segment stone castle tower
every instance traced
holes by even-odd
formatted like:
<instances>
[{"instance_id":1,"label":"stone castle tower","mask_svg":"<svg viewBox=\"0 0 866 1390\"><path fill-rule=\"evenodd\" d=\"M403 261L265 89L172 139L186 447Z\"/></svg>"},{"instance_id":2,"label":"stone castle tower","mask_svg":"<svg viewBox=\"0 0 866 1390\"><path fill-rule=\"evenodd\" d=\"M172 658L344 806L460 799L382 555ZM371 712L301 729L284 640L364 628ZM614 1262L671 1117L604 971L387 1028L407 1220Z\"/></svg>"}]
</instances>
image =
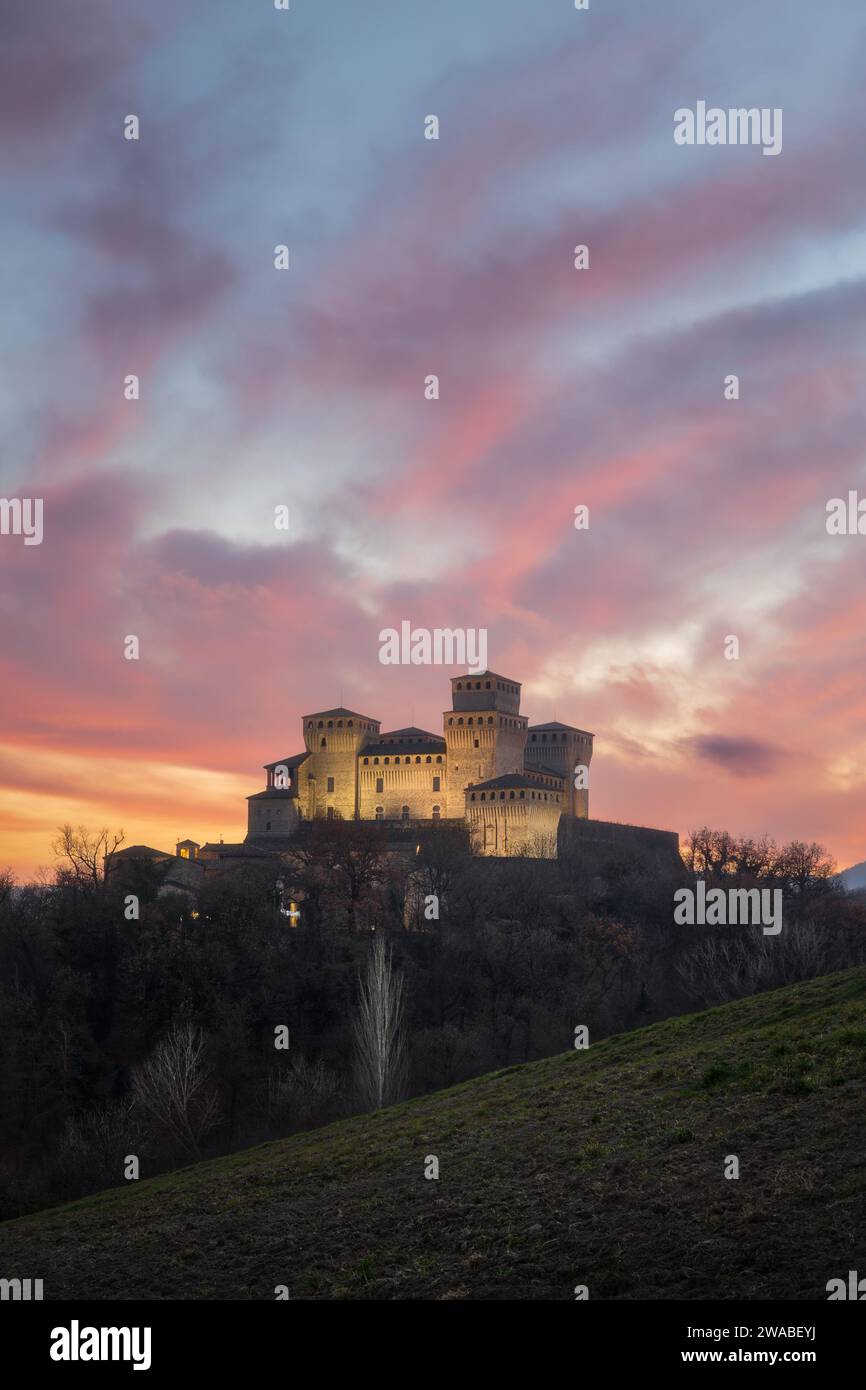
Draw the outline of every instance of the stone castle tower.
<instances>
[{"instance_id":1,"label":"stone castle tower","mask_svg":"<svg viewBox=\"0 0 866 1390\"><path fill-rule=\"evenodd\" d=\"M300 821L327 818L376 820L394 824L430 824L443 820L467 822L479 852L495 855L535 854L553 858L561 816L588 817L588 789L582 782L591 762L593 735L558 722L531 727L520 711L520 683L490 671L451 679L451 708L443 713L443 737L412 726L382 734L380 721L342 707L302 716L305 751L266 765L267 788L248 798L248 845L277 848L290 841Z\"/></svg>"}]
</instances>

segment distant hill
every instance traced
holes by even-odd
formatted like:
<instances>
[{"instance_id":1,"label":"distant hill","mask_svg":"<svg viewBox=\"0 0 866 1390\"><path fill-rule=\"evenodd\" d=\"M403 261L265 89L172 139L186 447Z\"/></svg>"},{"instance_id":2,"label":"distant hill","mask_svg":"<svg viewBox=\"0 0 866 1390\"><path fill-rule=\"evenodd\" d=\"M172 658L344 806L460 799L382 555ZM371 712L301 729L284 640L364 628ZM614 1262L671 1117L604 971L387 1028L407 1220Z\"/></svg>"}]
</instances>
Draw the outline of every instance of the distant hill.
<instances>
[{"instance_id":1,"label":"distant hill","mask_svg":"<svg viewBox=\"0 0 866 1390\"><path fill-rule=\"evenodd\" d=\"M400 1105L0 1225L3 1271L40 1272L46 1298L273 1299L276 1285L288 1285L292 1299L572 1299L577 1284L587 1284L592 1299L711 1298L825 1300L827 1281L855 1268L866 1275L866 1114L866 969L857 968L660 1024L532 1064L515 1067ZM722 1177L727 1155L739 1156L739 1180ZM425 1160L438 1157L439 1180L424 1179Z\"/></svg>"},{"instance_id":2,"label":"distant hill","mask_svg":"<svg viewBox=\"0 0 866 1390\"><path fill-rule=\"evenodd\" d=\"M845 887L849 891L861 890L866 888L866 861L863 861L843 871L839 876Z\"/></svg>"}]
</instances>

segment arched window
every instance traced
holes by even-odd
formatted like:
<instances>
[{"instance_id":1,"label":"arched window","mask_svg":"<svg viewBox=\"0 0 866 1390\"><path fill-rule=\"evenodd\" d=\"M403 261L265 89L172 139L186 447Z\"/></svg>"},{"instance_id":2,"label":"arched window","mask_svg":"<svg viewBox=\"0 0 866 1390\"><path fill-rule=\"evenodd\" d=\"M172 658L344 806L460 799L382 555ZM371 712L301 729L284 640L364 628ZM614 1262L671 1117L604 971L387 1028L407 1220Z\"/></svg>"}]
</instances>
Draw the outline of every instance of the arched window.
<instances>
[{"instance_id":1,"label":"arched window","mask_svg":"<svg viewBox=\"0 0 866 1390\"><path fill-rule=\"evenodd\" d=\"M324 721L319 720L318 723L318 728L321 729L324 727L323 722Z\"/></svg>"},{"instance_id":2,"label":"arched window","mask_svg":"<svg viewBox=\"0 0 866 1390\"><path fill-rule=\"evenodd\" d=\"M374 757L373 761L375 766L379 764L379 759L378 757Z\"/></svg>"},{"instance_id":3,"label":"arched window","mask_svg":"<svg viewBox=\"0 0 866 1390\"><path fill-rule=\"evenodd\" d=\"M509 795L509 799L515 799L515 792L512 790Z\"/></svg>"},{"instance_id":4,"label":"arched window","mask_svg":"<svg viewBox=\"0 0 866 1390\"><path fill-rule=\"evenodd\" d=\"M389 757L385 757L383 761L384 761L384 765L389 765L390 761Z\"/></svg>"},{"instance_id":5,"label":"arched window","mask_svg":"<svg viewBox=\"0 0 866 1390\"><path fill-rule=\"evenodd\" d=\"M415 764L420 764L422 760L420 755L415 757ZM410 762L410 758L408 756L406 760L407 763Z\"/></svg>"},{"instance_id":6,"label":"arched window","mask_svg":"<svg viewBox=\"0 0 866 1390\"><path fill-rule=\"evenodd\" d=\"M369 765L369 757L365 757L363 761L365 766Z\"/></svg>"},{"instance_id":7,"label":"arched window","mask_svg":"<svg viewBox=\"0 0 866 1390\"><path fill-rule=\"evenodd\" d=\"M437 755L436 760L437 764L441 764L442 760L442 756L441 755Z\"/></svg>"},{"instance_id":8,"label":"arched window","mask_svg":"<svg viewBox=\"0 0 866 1390\"><path fill-rule=\"evenodd\" d=\"M322 737L320 743L320 747L323 749L327 747L327 741L325 737Z\"/></svg>"},{"instance_id":9,"label":"arched window","mask_svg":"<svg viewBox=\"0 0 866 1390\"><path fill-rule=\"evenodd\" d=\"M431 756L428 755L425 760L427 764L431 764L432 760Z\"/></svg>"},{"instance_id":10,"label":"arched window","mask_svg":"<svg viewBox=\"0 0 866 1390\"><path fill-rule=\"evenodd\" d=\"M462 683L458 682L456 688L459 691L463 690L462 689Z\"/></svg>"},{"instance_id":11,"label":"arched window","mask_svg":"<svg viewBox=\"0 0 866 1390\"><path fill-rule=\"evenodd\" d=\"M383 820L384 814L382 805L375 808L375 819L379 821Z\"/></svg>"}]
</instances>

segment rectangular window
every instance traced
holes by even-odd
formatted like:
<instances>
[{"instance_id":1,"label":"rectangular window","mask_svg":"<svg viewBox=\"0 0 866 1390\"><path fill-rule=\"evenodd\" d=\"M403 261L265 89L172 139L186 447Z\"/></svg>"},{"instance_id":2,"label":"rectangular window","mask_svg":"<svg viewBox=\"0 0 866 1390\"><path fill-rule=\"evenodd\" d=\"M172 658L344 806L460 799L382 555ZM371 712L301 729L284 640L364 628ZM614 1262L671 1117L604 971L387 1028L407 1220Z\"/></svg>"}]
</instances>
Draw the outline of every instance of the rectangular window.
<instances>
[{"instance_id":1,"label":"rectangular window","mask_svg":"<svg viewBox=\"0 0 866 1390\"><path fill-rule=\"evenodd\" d=\"M327 777L327 791L333 794L334 790L334 777Z\"/></svg>"},{"instance_id":2,"label":"rectangular window","mask_svg":"<svg viewBox=\"0 0 866 1390\"><path fill-rule=\"evenodd\" d=\"M439 792L441 789L441 780L439 776L434 776L433 779L432 790L435 792Z\"/></svg>"},{"instance_id":3,"label":"rectangular window","mask_svg":"<svg viewBox=\"0 0 866 1390\"><path fill-rule=\"evenodd\" d=\"M384 789L384 785L383 778L380 777L376 779L376 793L382 793Z\"/></svg>"}]
</instances>

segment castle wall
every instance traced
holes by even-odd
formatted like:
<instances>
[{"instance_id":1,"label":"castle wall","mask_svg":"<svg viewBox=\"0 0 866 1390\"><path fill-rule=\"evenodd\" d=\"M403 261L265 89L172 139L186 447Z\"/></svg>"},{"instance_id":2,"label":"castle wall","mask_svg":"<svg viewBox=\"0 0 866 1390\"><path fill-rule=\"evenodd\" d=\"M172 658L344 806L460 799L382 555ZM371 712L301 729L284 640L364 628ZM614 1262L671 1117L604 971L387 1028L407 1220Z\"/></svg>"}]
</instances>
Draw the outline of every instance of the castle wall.
<instances>
[{"instance_id":1,"label":"castle wall","mask_svg":"<svg viewBox=\"0 0 866 1390\"><path fill-rule=\"evenodd\" d=\"M270 795L257 795L248 799L248 837L258 840L273 837L284 837L293 834L298 822L297 799L275 789Z\"/></svg>"},{"instance_id":2,"label":"castle wall","mask_svg":"<svg viewBox=\"0 0 866 1390\"><path fill-rule=\"evenodd\" d=\"M516 797L512 801L506 792L506 799L484 802L467 800L466 815L473 843L478 853L490 856L504 856L525 854L541 858L557 858L557 830L562 808L558 796L551 792L549 801L533 801Z\"/></svg>"},{"instance_id":3,"label":"castle wall","mask_svg":"<svg viewBox=\"0 0 866 1390\"><path fill-rule=\"evenodd\" d=\"M359 798L361 819L376 819L377 806L382 808L383 820L401 819L404 806L408 806L410 818L429 819L434 818L434 808L439 807L439 818L446 817L446 763L444 754L390 756L387 766L383 757L379 756L377 762L370 758L369 766L361 757L359 768L360 793ZM381 780L382 790L376 790Z\"/></svg>"}]
</instances>

